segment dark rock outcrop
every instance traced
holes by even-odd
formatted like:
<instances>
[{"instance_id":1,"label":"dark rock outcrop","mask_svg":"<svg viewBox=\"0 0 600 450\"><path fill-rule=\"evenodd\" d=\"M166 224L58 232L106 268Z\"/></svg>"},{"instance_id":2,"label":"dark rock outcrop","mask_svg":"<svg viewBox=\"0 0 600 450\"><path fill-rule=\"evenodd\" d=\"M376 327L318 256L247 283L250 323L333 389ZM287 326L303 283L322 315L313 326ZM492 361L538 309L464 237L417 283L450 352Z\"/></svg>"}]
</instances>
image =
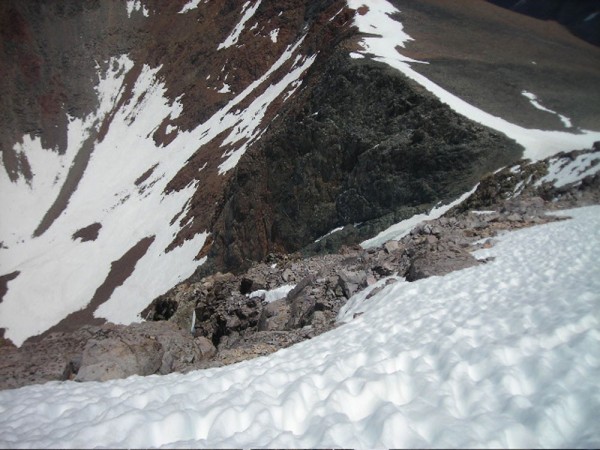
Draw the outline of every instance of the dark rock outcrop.
<instances>
[{"instance_id":1,"label":"dark rock outcrop","mask_svg":"<svg viewBox=\"0 0 600 450\"><path fill-rule=\"evenodd\" d=\"M261 260L270 252L295 252L337 226L361 223L372 233L385 225L380 219L410 208L424 208L438 201L450 201L475 184L484 173L518 159L521 149L516 143L457 114L398 72L382 64L366 60L353 60L340 50L318 69L318 78L308 80L308 86L286 113L280 124L275 124L259 146L248 153L238 166L225 194L226 201L215 226L215 239L210 254L218 269L239 271L249 266L249 261ZM348 236L347 245L359 236L355 233Z\"/></svg>"}]
</instances>

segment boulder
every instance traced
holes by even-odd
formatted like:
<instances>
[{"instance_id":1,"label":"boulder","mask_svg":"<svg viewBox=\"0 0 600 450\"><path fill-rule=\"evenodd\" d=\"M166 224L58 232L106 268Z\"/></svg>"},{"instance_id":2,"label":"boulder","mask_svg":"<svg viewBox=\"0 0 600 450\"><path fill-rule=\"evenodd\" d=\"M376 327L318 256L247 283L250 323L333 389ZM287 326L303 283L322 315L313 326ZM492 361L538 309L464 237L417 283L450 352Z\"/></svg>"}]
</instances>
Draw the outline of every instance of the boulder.
<instances>
[{"instance_id":1,"label":"boulder","mask_svg":"<svg viewBox=\"0 0 600 450\"><path fill-rule=\"evenodd\" d=\"M200 336L194 339L196 344L199 349L203 360L209 359L215 356L217 352L217 350L213 344L210 340L203 336Z\"/></svg>"},{"instance_id":2,"label":"boulder","mask_svg":"<svg viewBox=\"0 0 600 450\"><path fill-rule=\"evenodd\" d=\"M281 331L285 329L290 317L290 305L286 298L284 298L271 302L264 307L259 321L258 328L259 331Z\"/></svg>"},{"instance_id":3,"label":"boulder","mask_svg":"<svg viewBox=\"0 0 600 450\"><path fill-rule=\"evenodd\" d=\"M367 274L364 270L362 271L351 271L342 269L338 271L339 279L339 284L345 297L349 299L352 295L360 289L366 288L367 280Z\"/></svg>"},{"instance_id":4,"label":"boulder","mask_svg":"<svg viewBox=\"0 0 600 450\"><path fill-rule=\"evenodd\" d=\"M459 270L477 265L479 262L473 255L461 247L453 244L447 244L446 246L433 250L429 250L418 252L412 260L411 264L407 271L406 278L407 281L415 281L432 276L444 275L454 271Z\"/></svg>"},{"instance_id":5,"label":"boulder","mask_svg":"<svg viewBox=\"0 0 600 450\"><path fill-rule=\"evenodd\" d=\"M102 339L90 339L86 345L81 358L81 366L74 381L104 381L136 375L148 375L156 373L161 367L164 352L161 345L156 340L141 336L135 338L125 339L117 337Z\"/></svg>"},{"instance_id":6,"label":"boulder","mask_svg":"<svg viewBox=\"0 0 600 450\"><path fill-rule=\"evenodd\" d=\"M87 342L80 357L71 361L76 381L102 381L134 375L148 375L156 373L165 374L173 372L183 372L195 367L196 363L205 358L214 356L214 349L203 341L193 337L189 330L182 330L174 322L146 322L127 326L107 324L93 329L91 338Z\"/></svg>"},{"instance_id":7,"label":"boulder","mask_svg":"<svg viewBox=\"0 0 600 450\"><path fill-rule=\"evenodd\" d=\"M290 305L289 318L286 325L286 329L288 330L300 328L310 323L315 307L316 299L310 293L310 289L314 284L316 280L314 276L308 276L300 281L293 290L289 292L286 298Z\"/></svg>"}]
</instances>

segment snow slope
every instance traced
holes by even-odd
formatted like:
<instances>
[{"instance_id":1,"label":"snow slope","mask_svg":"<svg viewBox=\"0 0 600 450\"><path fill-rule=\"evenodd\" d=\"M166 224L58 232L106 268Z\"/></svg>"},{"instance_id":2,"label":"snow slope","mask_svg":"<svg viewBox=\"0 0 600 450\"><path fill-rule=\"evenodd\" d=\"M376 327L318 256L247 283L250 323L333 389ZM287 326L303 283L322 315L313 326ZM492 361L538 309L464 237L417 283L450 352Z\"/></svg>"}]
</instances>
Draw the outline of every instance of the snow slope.
<instances>
[{"instance_id":1,"label":"snow slope","mask_svg":"<svg viewBox=\"0 0 600 450\"><path fill-rule=\"evenodd\" d=\"M57 382L0 392L0 446L13 447L303 447L391 448L396 447L558 447L599 448L600 436L597 420L600 415L600 270L600 205L567 212L575 218L504 234L494 248L477 252L478 257L495 256L492 262L441 277L434 277L412 283L396 282L369 299L356 298L342 320L350 322L314 339L261 358L222 368L168 376L134 377L102 383ZM365 313L353 319L355 312Z\"/></svg>"},{"instance_id":2,"label":"snow slope","mask_svg":"<svg viewBox=\"0 0 600 450\"><path fill-rule=\"evenodd\" d=\"M27 156L35 177L30 181L23 178L13 183L4 171L0 171L0 204L7 207L0 226L0 275L20 272L8 284L8 290L0 303L0 328L6 328L5 336L19 346L28 338L44 332L72 313L86 308L92 299L100 299L101 305L94 308L93 315L113 322L126 324L141 320L139 313L152 300L192 274L205 259L195 260L204 243L209 231L202 232L170 251L166 250L182 228L188 226L182 219L186 217L192 196L201 185L196 181L175 192L164 194L168 184L195 153L223 133L222 143L223 153L218 172L220 176L235 167L244 153L269 125L264 120L268 108L275 102L285 102L301 85L301 78L315 60L316 54L308 57L301 54L300 47L304 38L300 38L286 47L272 66L203 123L190 131L181 131L170 124L182 113L182 104L166 97L166 88L159 75L160 67L143 66L133 85L130 99L122 101L127 92L126 75L135 69L134 63L126 54L106 62L106 71L98 67L99 83L96 89L100 105L97 111L83 121L74 119L69 125L68 149L63 156L42 148L39 138L33 140L26 136L14 150ZM60 213L42 233L35 232L69 180L70 172L76 170L87 147L90 154L82 169L82 175ZM137 259L128 262L134 267L120 270L118 276L130 269L131 273L107 294L108 281L115 267L124 267L128 255L138 252ZM84 241L72 237L79 230L96 224L100 226L97 239ZM176 137L166 146L155 142L152 135L161 125ZM282 76L276 73L287 64L289 70ZM237 108L242 101L248 104L242 109ZM107 124L104 137L99 131Z\"/></svg>"},{"instance_id":3,"label":"snow slope","mask_svg":"<svg viewBox=\"0 0 600 450\"><path fill-rule=\"evenodd\" d=\"M505 134L516 141L525 148L524 157L534 160L540 160L560 152L576 149L590 148L594 142L600 140L600 131L583 130L563 131L548 131L523 128L479 109L447 91L413 69L410 65L425 63L403 56L400 51L412 38L404 31L401 23L395 20L390 16L402 13L386 0L348 0L349 7L356 9L366 6L367 10L364 14L356 14L355 23L360 31L370 35L361 40L362 50L351 54L352 58L370 56L375 60L385 63L401 72L424 87L457 112L481 124ZM559 116L565 124L566 117L554 111L550 111ZM539 103L531 106L539 109Z\"/></svg>"}]
</instances>

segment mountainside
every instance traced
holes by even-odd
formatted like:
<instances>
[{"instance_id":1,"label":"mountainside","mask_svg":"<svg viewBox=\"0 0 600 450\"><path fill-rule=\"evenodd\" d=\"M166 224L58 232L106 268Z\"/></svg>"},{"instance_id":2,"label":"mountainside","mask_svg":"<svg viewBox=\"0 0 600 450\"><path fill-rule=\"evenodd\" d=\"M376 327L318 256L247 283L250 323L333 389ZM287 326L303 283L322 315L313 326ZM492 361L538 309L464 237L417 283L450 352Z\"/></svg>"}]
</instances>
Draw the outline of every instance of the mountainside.
<instances>
[{"instance_id":1,"label":"mountainside","mask_svg":"<svg viewBox=\"0 0 600 450\"><path fill-rule=\"evenodd\" d=\"M556 23L546 28L541 22L478 0L457 2L425 1L258 0L240 1L185 0L166 2L156 0L39 2L8 0L0 5L1 58L0 63L0 141L3 162L0 171L0 329L16 346L45 332L74 330L84 324L124 323L141 320L140 313L157 297L190 276L195 280L217 271L240 272L273 253L329 251L367 239L396 222L454 200L474 187L483 175L526 157L537 161L560 151L590 147L600 136L599 49L580 40ZM345 227L344 239L319 249L313 242L337 227Z\"/></svg>"},{"instance_id":2,"label":"mountainside","mask_svg":"<svg viewBox=\"0 0 600 450\"><path fill-rule=\"evenodd\" d=\"M600 45L600 4L594 0L547 0L543 1L529 0L488 0L493 3L523 14L546 20L555 20L566 27L576 35L596 45Z\"/></svg>"}]
</instances>

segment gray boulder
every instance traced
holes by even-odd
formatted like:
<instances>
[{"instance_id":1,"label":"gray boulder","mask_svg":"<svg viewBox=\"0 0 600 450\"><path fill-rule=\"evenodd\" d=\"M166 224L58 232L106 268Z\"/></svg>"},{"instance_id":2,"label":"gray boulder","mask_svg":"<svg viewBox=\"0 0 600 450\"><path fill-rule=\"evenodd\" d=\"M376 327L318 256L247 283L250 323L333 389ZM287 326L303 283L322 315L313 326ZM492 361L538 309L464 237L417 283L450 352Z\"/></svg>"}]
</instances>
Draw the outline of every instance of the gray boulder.
<instances>
[{"instance_id":1,"label":"gray boulder","mask_svg":"<svg viewBox=\"0 0 600 450\"><path fill-rule=\"evenodd\" d=\"M445 275L451 272L474 266L480 263L473 255L463 248L454 244L447 244L440 246L435 250L429 247L423 251L419 251L414 257L406 275L406 281L415 281L428 277Z\"/></svg>"},{"instance_id":2,"label":"gray boulder","mask_svg":"<svg viewBox=\"0 0 600 450\"><path fill-rule=\"evenodd\" d=\"M164 351L158 341L145 337L140 337L127 339L118 337L103 339L90 339L86 345L81 360L81 366L74 381L105 381L113 379L123 378L133 375L148 375L156 373L161 367Z\"/></svg>"}]
</instances>

